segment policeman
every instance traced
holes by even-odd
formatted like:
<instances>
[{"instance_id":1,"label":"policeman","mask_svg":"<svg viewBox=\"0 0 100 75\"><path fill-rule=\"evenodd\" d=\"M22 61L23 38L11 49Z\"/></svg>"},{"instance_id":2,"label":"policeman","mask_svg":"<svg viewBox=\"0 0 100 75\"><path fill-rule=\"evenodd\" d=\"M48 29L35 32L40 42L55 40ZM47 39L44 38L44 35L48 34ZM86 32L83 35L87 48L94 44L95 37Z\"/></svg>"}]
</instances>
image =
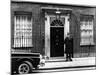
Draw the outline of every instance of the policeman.
<instances>
[{"instance_id":1,"label":"policeman","mask_svg":"<svg viewBox=\"0 0 100 75\"><path fill-rule=\"evenodd\" d=\"M65 42L65 49L66 57L66 61L72 61L71 57L72 59L73 49L73 39L70 33L68 33L66 38L65 39L64 44Z\"/></svg>"}]
</instances>

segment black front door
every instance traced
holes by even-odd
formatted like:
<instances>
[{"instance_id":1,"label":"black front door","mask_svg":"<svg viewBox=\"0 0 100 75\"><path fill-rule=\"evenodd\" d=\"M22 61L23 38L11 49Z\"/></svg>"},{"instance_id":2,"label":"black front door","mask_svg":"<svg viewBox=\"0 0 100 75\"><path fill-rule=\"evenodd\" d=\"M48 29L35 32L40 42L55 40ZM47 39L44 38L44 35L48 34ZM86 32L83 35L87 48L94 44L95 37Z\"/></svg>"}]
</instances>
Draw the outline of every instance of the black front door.
<instances>
[{"instance_id":1,"label":"black front door","mask_svg":"<svg viewBox=\"0 0 100 75\"><path fill-rule=\"evenodd\" d=\"M50 27L50 56L53 57L59 57L64 56L64 27Z\"/></svg>"}]
</instances>

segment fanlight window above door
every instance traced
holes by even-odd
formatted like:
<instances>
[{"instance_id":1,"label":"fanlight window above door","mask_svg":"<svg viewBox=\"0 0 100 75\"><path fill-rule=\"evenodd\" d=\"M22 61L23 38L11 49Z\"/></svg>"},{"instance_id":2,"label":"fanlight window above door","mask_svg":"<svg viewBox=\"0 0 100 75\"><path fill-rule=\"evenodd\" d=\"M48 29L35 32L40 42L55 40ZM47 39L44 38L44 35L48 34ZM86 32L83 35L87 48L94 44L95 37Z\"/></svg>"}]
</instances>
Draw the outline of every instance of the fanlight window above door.
<instances>
[{"instance_id":1,"label":"fanlight window above door","mask_svg":"<svg viewBox=\"0 0 100 75\"><path fill-rule=\"evenodd\" d=\"M51 26L63 26L63 23L59 20L55 19L57 20L54 20L51 24Z\"/></svg>"},{"instance_id":2,"label":"fanlight window above door","mask_svg":"<svg viewBox=\"0 0 100 75\"><path fill-rule=\"evenodd\" d=\"M55 27L59 27L60 25L60 27L64 26L64 23L65 19L64 18L56 19L56 17L50 17L50 23L51 27L54 26Z\"/></svg>"}]
</instances>

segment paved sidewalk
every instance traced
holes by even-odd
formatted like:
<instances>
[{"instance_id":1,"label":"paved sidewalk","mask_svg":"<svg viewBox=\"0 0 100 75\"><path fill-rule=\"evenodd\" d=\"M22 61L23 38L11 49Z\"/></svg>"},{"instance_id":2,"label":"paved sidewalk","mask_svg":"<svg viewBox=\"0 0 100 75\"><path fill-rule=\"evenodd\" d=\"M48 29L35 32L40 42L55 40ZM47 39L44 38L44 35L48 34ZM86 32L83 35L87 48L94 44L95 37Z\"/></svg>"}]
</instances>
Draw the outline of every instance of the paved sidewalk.
<instances>
[{"instance_id":1,"label":"paved sidewalk","mask_svg":"<svg viewBox=\"0 0 100 75\"><path fill-rule=\"evenodd\" d=\"M89 66L95 66L96 65L95 61L95 57L87 57L85 58L73 58L73 61L65 61L65 59L59 59L46 61L45 66L42 67L41 65L40 69L46 69L59 68L72 67L76 67Z\"/></svg>"},{"instance_id":2,"label":"paved sidewalk","mask_svg":"<svg viewBox=\"0 0 100 75\"><path fill-rule=\"evenodd\" d=\"M95 57L88 57L84 58L73 58L73 61L71 62L66 62L65 59L54 59L50 60L52 59L46 61L45 66L41 67L37 70L33 70L33 73L29 74L20 74L23 75L32 75L36 73L37 74L38 73L40 75L39 73L44 73L55 72L66 71L79 70L89 69L87 70L91 69L95 69Z\"/></svg>"}]
</instances>

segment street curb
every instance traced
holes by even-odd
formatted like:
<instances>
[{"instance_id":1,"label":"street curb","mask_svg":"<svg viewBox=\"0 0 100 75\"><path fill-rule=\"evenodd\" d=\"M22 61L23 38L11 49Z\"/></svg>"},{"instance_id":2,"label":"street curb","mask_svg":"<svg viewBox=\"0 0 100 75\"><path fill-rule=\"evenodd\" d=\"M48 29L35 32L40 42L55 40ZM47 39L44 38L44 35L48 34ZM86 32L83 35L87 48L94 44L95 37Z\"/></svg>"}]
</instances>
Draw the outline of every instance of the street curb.
<instances>
[{"instance_id":1,"label":"street curb","mask_svg":"<svg viewBox=\"0 0 100 75\"><path fill-rule=\"evenodd\" d=\"M63 69L67 68L65 69L74 68L81 68L92 67L96 67L96 65L88 65L84 66L76 66L66 67L62 67L52 68L48 68L38 69L41 70L50 70L59 69Z\"/></svg>"}]
</instances>

